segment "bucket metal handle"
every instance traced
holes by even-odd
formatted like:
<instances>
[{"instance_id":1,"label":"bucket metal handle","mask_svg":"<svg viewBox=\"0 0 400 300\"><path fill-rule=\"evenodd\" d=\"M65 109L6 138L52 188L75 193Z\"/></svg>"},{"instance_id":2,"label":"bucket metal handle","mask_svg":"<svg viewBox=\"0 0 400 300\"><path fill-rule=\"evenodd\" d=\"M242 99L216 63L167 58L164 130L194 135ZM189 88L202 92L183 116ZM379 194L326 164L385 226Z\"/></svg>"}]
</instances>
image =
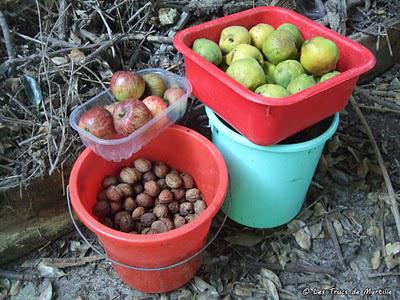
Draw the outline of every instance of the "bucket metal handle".
<instances>
[{"instance_id":1,"label":"bucket metal handle","mask_svg":"<svg viewBox=\"0 0 400 300\"><path fill-rule=\"evenodd\" d=\"M184 264L191 260L200 254L208 248L212 244L219 234L223 227L227 219L231 206L232 197L231 184L228 179L228 200L228 207L226 213L222 222L218 229L212 238L199 250L193 254L191 256L176 263L160 267L149 268L133 266L128 265L114 260L108 257L105 253L101 251L92 244L88 240L79 228L73 215L70 198L69 191L69 186L68 184L66 190L67 200L67 204L69 213L73 224L82 239L88 244L91 249L104 259L108 260L114 264L130 269L141 271L160 271L176 267Z\"/></svg>"}]
</instances>

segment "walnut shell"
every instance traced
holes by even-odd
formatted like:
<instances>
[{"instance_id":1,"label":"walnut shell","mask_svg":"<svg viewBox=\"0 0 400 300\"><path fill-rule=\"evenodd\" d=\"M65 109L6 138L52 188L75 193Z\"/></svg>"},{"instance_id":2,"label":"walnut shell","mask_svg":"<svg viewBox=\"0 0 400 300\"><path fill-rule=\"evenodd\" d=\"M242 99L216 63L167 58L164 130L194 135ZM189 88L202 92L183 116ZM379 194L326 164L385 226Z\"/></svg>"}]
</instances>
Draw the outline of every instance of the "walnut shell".
<instances>
[{"instance_id":1,"label":"walnut shell","mask_svg":"<svg viewBox=\"0 0 400 300\"><path fill-rule=\"evenodd\" d=\"M167 205L163 204L159 204L154 207L153 212L158 218L167 217L169 212Z\"/></svg>"},{"instance_id":2,"label":"walnut shell","mask_svg":"<svg viewBox=\"0 0 400 300\"><path fill-rule=\"evenodd\" d=\"M110 217L105 217L99 221L104 225L108 227L113 228L113 222Z\"/></svg>"},{"instance_id":3,"label":"walnut shell","mask_svg":"<svg viewBox=\"0 0 400 300\"><path fill-rule=\"evenodd\" d=\"M163 217L159 219L160 221L164 222L168 229L168 231L174 229L174 222L169 218Z\"/></svg>"},{"instance_id":4,"label":"walnut shell","mask_svg":"<svg viewBox=\"0 0 400 300\"><path fill-rule=\"evenodd\" d=\"M167 204L172 202L174 199L173 200L173 195L171 191L167 189L165 189L161 191L158 197L159 203L163 204Z\"/></svg>"},{"instance_id":5,"label":"walnut shell","mask_svg":"<svg viewBox=\"0 0 400 300\"><path fill-rule=\"evenodd\" d=\"M135 160L134 160L133 164L135 168L139 171L143 173L149 172L152 168L152 163L148 160L144 158L139 158Z\"/></svg>"},{"instance_id":6,"label":"walnut shell","mask_svg":"<svg viewBox=\"0 0 400 300\"><path fill-rule=\"evenodd\" d=\"M206 208L207 207L205 201L201 200L196 200L194 203L194 211L196 215L198 215L202 213Z\"/></svg>"},{"instance_id":7,"label":"walnut shell","mask_svg":"<svg viewBox=\"0 0 400 300\"><path fill-rule=\"evenodd\" d=\"M154 174L159 178L165 178L169 171L169 167L165 164L161 162L158 162L154 164L153 170Z\"/></svg>"},{"instance_id":8,"label":"walnut shell","mask_svg":"<svg viewBox=\"0 0 400 300\"><path fill-rule=\"evenodd\" d=\"M142 193L144 190L144 188L142 184L141 183L137 183L133 185L133 190L136 195Z\"/></svg>"},{"instance_id":9,"label":"walnut shell","mask_svg":"<svg viewBox=\"0 0 400 300\"><path fill-rule=\"evenodd\" d=\"M110 204L111 214L113 215L121 211L122 209L122 203L120 202L110 202Z\"/></svg>"},{"instance_id":10,"label":"walnut shell","mask_svg":"<svg viewBox=\"0 0 400 300\"><path fill-rule=\"evenodd\" d=\"M120 221L122 217L127 215L127 216L131 217L130 216L129 212L123 211L119 211L121 212L116 213L114 217L114 221L115 227L116 225L119 229L120 223Z\"/></svg>"},{"instance_id":11,"label":"walnut shell","mask_svg":"<svg viewBox=\"0 0 400 300\"><path fill-rule=\"evenodd\" d=\"M155 214L151 213L146 213L141 216L140 221L141 224L146 227L150 226L156 219L156 218Z\"/></svg>"},{"instance_id":12,"label":"walnut shell","mask_svg":"<svg viewBox=\"0 0 400 300\"><path fill-rule=\"evenodd\" d=\"M185 197L187 201L194 202L197 200L201 200L202 198L200 191L196 188L191 188L193 189L186 190L186 192Z\"/></svg>"},{"instance_id":13,"label":"walnut shell","mask_svg":"<svg viewBox=\"0 0 400 300\"><path fill-rule=\"evenodd\" d=\"M193 203L189 202L184 202L180 204L179 213L180 215L185 217L186 216L190 214L193 214L194 210L194 208Z\"/></svg>"},{"instance_id":14,"label":"walnut shell","mask_svg":"<svg viewBox=\"0 0 400 300\"><path fill-rule=\"evenodd\" d=\"M160 220L156 220L158 221L154 221L151 225L151 229L155 230L158 233L166 232L168 231L168 227L166 223Z\"/></svg>"},{"instance_id":15,"label":"walnut shell","mask_svg":"<svg viewBox=\"0 0 400 300\"><path fill-rule=\"evenodd\" d=\"M178 228L186 224L186 219L178 214L175 214L174 217L174 227L177 228Z\"/></svg>"},{"instance_id":16,"label":"walnut shell","mask_svg":"<svg viewBox=\"0 0 400 300\"><path fill-rule=\"evenodd\" d=\"M108 188L110 186L119 184L118 183L118 178L114 176L106 176L103 180L102 184L104 188Z\"/></svg>"},{"instance_id":17,"label":"walnut shell","mask_svg":"<svg viewBox=\"0 0 400 300\"><path fill-rule=\"evenodd\" d=\"M139 171L134 168L128 167L126 167L122 169L119 176L120 176L121 181L128 184L133 184L140 181L142 176L142 175Z\"/></svg>"},{"instance_id":18,"label":"walnut shell","mask_svg":"<svg viewBox=\"0 0 400 300\"><path fill-rule=\"evenodd\" d=\"M169 172L170 174L179 175L181 174L174 168L171 168Z\"/></svg>"},{"instance_id":19,"label":"walnut shell","mask_svg":"<svg viewBox=\"0 0 400 300\"><path fill-rule=\"evenodd\" d=\"M188 224L189 223L195 219L196 217L196 215L192 214L190 214L186 216L185 217L186 220Z\"/></svg>"},{"instance_id":20,"label":"walnut shell","mask_svg":"<svg viewBox=\"0 0 400 300\"><path fill-rule=\"evenodd\" d=\"M123 215L120 219L120 223L119 227L121 231L125 232L129 232L133 230L133 222L132 218L128 213L127 215Z\"/></svg>"},{"instance_id":21,"label":"walnut shell","mask_svg":"<svg viewBox=\"0 0 400 300\"><path fill-rule=\"evenodd\" d=\"M183 181L183 187L186 189L190 189L194 187L194 181L192 176L186 173L181 173L180 175Z\"/></svg>"},{"instance_id":22,"label":"walnut shell","mask_svg":"<svg viewBox=\"0 0 400 300\"><path fill-rule=\"evenodd\" d=\"M149 209L153 207L154 205L154 201L152 197L147 194L143 193L141 193L136 196L136 202L138 206L141 206L147 209Z\"/></svg>"},{"instance_id":23,"label":"walnut shell","mask_svg":"<svg viewBox=\"0 0 400 300\"><path fill-rule=\"evenodd\" d=\"M167 184L166 183L166 182L164 178L162 178L157 181L157 182L161 190L166 189L168 189L169 188Z\"/></svg>"},{"instance_id":24,"label":"walnut shell","mask_svg":"<svg viewBox=\"0 0 400 300\"><path fill-rule=\"evenodd\" d=\"M144 173L142 179L142 180L144 183L150 181L156 181L157 179L156 175L152 172L151 171Z\"/></svg>"},{"instance_id":25,"label":"walnut shell","mask_svg":"<svg viewBox=\"0 0 400 300\"><path fill-rule=\"evenodd\" d=\"M138 206L140 207L135 208L133 211L131 217L132 215L133 220L139 220L141 217L145 212L146 211L144 207Z\"/></svg>"},{"instance_id":26,"label":"walnut shell","mask_svg":"<svg viewBox=\"0 0 400 300\"><path fill-rule=\"evenodd\" d=\"M122 191L119 187L115 186L111 186L107 188L106 193L107 198L111 201L117 202L122 200L121 199L125 196L124 195Z\"/></svg>"},{"instance_id":27,"label":"walnut shell","mask_svg":"<svg viewBox=\"0 0 400 300\"><path fill-rule=\"evenodd\" d=\"M116 186L123 192L123 193L125 197L128 197L133 196L134 192L132 186L128 184L124 183L121 183Z\"/></svg>"},{"instance_id":28,"label":"walnut shell","mask_svg":"<svg viewBox=\"0 0 400 300\"><path fill-rule=\"evenodd\" d=\"M170 173L168 174L167 174L165 178L166 182L167 185L171 188L176 189L181 187L183 183L183 182L182 178L178 175L176 174Z\"/></svg>"},{"instance_id":29,"label":"walnut shell","mask_svg":"<svg viewBox=\"0 0 400 300\"><path fill-rule=\"evenodd\" d=\"M179 203L176 201L174 201L168 204L168 210L172 213L174 214L178 212L179 210Z\"/></svg>"},{"instance_id":30,"label":"walnut shell","mask_svg":"<svg viewBox=\"0 0 400 300\"><path fill-rule=\"evenodd\" d=\"M180 201L184 199L185 197L185 192L186 192L184 188L181 188L177 189L171 189L172 194L173 192L174 198L176 201Z\"/></svg>"},{"instance_id":31,"label":"walnut shell","mask_svg":"<svg viewBox=\"0 0 400 300\"><path fill-rule=\"evenodd\" d=\"M98 201L107 201L108 199L106 195L106 190L102 190L97 194L96 199Z\"/></svg>"},{"instance_id":32,"label":"walnut shell","mask_svg":"<svg viewBox=\"0 0 400 300\"><path fill-rule=\"evenodd\" d=\"M156 181L152 180L147 182L144 185L144 192L152 197L156 197L158 196L160 192L160 188Z\"/></svg>"},{"instance_id":33,"label":"walnut shell","mask_svg":"<svg viewBox=\"0 0 400 300\"><path fill-rule=\"evenodd\" d=\"M110 208L110 204L106 201L102 200L104 201L97 201L94 205L92 209L93 214L97 217L99 218L103 218L109 216L111 210Z\"/></svg>"},{"instance_id":34,"label":"walnut shell","mask_svg":"<svg viewBox=\"0 0 400 300\"><path fill-rule=\"evenodd\" d=\"M126 211L132 212L136 207L137 209L137 205L134 198L132 197L129 197L125 198L125 199L123 203L123 209Z\"/></svg>"}]
</instances>

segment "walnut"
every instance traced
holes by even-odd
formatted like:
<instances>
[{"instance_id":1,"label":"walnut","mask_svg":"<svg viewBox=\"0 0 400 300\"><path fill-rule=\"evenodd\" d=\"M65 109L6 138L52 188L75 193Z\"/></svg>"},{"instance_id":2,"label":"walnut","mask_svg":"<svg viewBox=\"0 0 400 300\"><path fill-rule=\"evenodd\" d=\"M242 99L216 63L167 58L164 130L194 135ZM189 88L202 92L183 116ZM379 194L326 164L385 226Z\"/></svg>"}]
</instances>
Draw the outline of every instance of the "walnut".
<instances>
[{"instance_id":1,"label":"walnut","mask_svg":"<svg viewBox=\"0 0 400 300\"><path fill-rule=\"evenodd\" d=\"M117 225L118 229L120 225L120 221L122 217L127 215L127 216L131 217L129 213L130 212L123 211L119 211L121 212L116 213L114 217L114 223L116 227Z\"/></svg>"},{"instance_id":2,"label":"walnut","mask_svg":"<svg viewBox=\"0 0 400 300\"><path fill-rule=\"evenodd\" d=\"M140 181L142 176L142 175L139 171L134 168L128 167L126 167L121 170L120 175L119 175L122 182L130 184L133 184Z\"/></svg>"},{"instance_id":3,"label":"walnut","mask_svg":"<svg viewBox=\"0 0 400 300\"><path fill-rule=\"evenodd\" d=\"M196 188L191 188L193 189L186 190L186 192L185 197L187 201L194 202L197 200L201 200L202 198L200 191Z\"/></svg>"},{"instance_id":4,"label":"walnut","mask_svg":"<svg viewBox=\"0 0 400 300\"><path fill-rule=\"evenodd\" d=\"M113 222L110 217L105 217L99 221L104 225L108 227L113 228Z\"/></svg>"},{"instance_id":5,"label":"walnut","mask_svg":"<svg viewBox=\"0 0 400 300\"><path fill-rule=\"evenodd\" d=\"M157 179L156 175L152 172L150 171L145 173L144 172L142 179L143 182L154 181L158 180Z\"/></svg>"},{"instance_id":6,"label":"walnut","mask_svg":"<svg viewBox=\"0 0 400 300\"><path fill-rule=\"evenodd\" d=\"M166 183L166 182L164 178L162 178L157 181L157 182L161 190L166 189L168 189L169 188L167 184Z\"/></svg>"},{"instance_id":7,"label":"walnut","mask_svg":"<svg viewBox=\"0 0 400 300\"><path fill-rule=\"evenodd\" d=\"M160 220L156 220L158 221L153 222L151 226L151 229L155 230L158 233L166 232L168 231L168 227L166 223Z\"/></svg>"},{"instance_id":8,"label":"walnut","mask_svg":"<svg viewBox=\"0 0 400 300\"><path fill-rule=\"evenodd\" d=\"M152 213L146 213L142 215L140 219L140 223L145 227L151 226L152 223L156 220L156 216Z\"/></svg>"},{"instance_id":9,"label":"walnut","mask_svg":"<svg viewBox=\"0 0 400 300\"><path fill-rule=\"evenodd\" d=\"M160 192L160 188L158 184L154 181L153 180L146 182L144 185L144 192L149 195L153 197L157 197L158 196Z\"/></svg>"},{"instance_id":10,"label":"walnut","mask_svg":"<svg viewBox=\"0 0 400 300\"><path fill-rule=\"evenodd\" d=\"M201 200L196 200L194 203L194 211L196 215L198 215L202 213L206 208L207 207L205 201Z\"/></svg>"},{"instance_id":11,"label":"walnut","mask_svg":"<svg viewBox=\"0 0 400 300\"><path fill-rule=\"evenodd\" d=\"M178 228L186 224L186 219L178 214L175 214L174 217L174 224L175 228Z\"/></svg>"},{"instance_id":12,"label":"walnut","mask_svg":"<svg viewBox=\"0 0 400 300\"><path fill-rule=\"evenodd\" d=\"M113 215L121 211L122 209L122 203L120 202L110 202L110 204L111 214Z\"/></svg>"},{"instance_id":13,"label":"walnut","mask_svg":"<svg viewBox=\"0 0 400 300\"><path fill-rule=\"evenodd\" d=\"M102 184L104 188L108 188L110 186L119 184L118 183L118 178L114 176L107 176L103 179L103 183Z\"/></svg>"},{"instance_id":14,"label":"walnut","mask_svg":"<svg viewBox=\"0 0 400 300\"><path fill-rule=\"evenodd\" d=\"M184 173L180 174L180 175L183 181L183 187L186 189L190 189L194 187L194 181L192 176L186 173Z\"/></svg>"},{"instance_id":15,"label":"walnut","mask_svg":"<svg viewBox=\"0 0 400 300\"><path fill-rule=\"evenodd\" d=\"M106 195L106 190L101 190L97 195L96 200L99 201L107 201L108 199Z\"/></svg>"},{"instance_id":16,"label":"walnut","mask_svg":"<svg viewBox=\"0 0 400 300\"><path fill-rule=\"evenodd\" d=\"M137 205L134 198L132 197L129 197L125 198L125 199L123 203L123 209L126 211L132 212L137 206Z\"/></svg>"},{"instance_id":17,"label":"walnut","mask_svg":"<svg viewBox=\"0 0 400 300\"><path fill-rule=\"evenodd\" d=\"M144 228L141 232L141 234L154 234L158 233L157 231L152 228L146 227L148 228Z\"/></svg>"},{"instance_id":18,"label":"walnut","mask_svg":"<svg viewBox=\"0 0 400 300\"><path fill-rule=\"evenodd\" d=\"M171 189L172 194L173 192L174 198L175 200L180 201L184 199L185 197L185 192L186 192L184 188L181 188L177 189Z\"/></svg>"},{"instance_id":19,"label":"walnut","mask_svg":"<svg viewBox=\"0 0 400 300\"><path fill-rule=\"evenodd\" d=\"M180 215L185 217L186 216L193 213L194 212L194 208L193 203L189 202L184 202L180 204L179 213Z\"/></svg>"},{"instance_id":20,"label":"walnut","mask_svg":"<svg viewBox=\"0 0 400 300\"><path fill-rule=\"evenodd\" d=\"M140 193L140 194L136 196L136 202L138 206L141 206L147 209L152 208L154 205L154 201L152 197L147 194L143 193Z\"/></svg>"},{"instance_id":21,"label":"walnut","mask_svg":"<svg viewBox=\"0 0 400 300\"><path fill-rule=\"evenodd\" d=\"M141 217L145 212L145 208L140 206L136 208L133 211L131 217L132 215L133 220L139 220Z\"/></svg>"},{"instance_id":22,"label":"walnut","mask_svg":"<svg viewBox=\"0 0 400 300\"><path fill-rule=\"evenodd\" d=\"M117 202L122 200L121 199L125 196L124 195L121 189L116 186L111 186L107 188L106 193L107 198L111 201Z\"/></svg>"},{"instance_id":23,"label":"walnut","mask_svg":"<svg viewBox=\"0 0 400 300\"><path fill-rule=\"evenodd\" d=\"M195 219L196 217L196 215L192 214L190 214L186 216L185 217L186 220L188 224L189 223Z\"/></svg>"},{"instance_id":24,"label":"walnut","mask_svg":"<svg viewBox=\"0 0 400 300\"><path fill-rule=\"evenodd\" d=\"M129 232L133 230L133 222L132 218L128 213L127 215L123 215L120 219L120 223L119 227L121 231L125 232Z\"/></svg>"},{"instance_id":25,"label":"walnut","mask_svg":"<svg viewBox=\"0 0 400 300\"><path fill-rule=\"evenodd\" d=\"M152 168L152 163L148 160L144 158L139 158L135 160L134 160L133 164L135 168L139 171L143 173L149 172Z\"/></svg>"},{"instance_id":26,"label":"walnut","mask_svg":"<svg viewBox=\"0 0 400 300\"><path fill-rule=\"evenodd\" d=\"M169 167L165 164L161 162L158 162L154 164L153 170L154 174L159 178L165 178L169 171Z\"/></svg>"},{"instance_id":27,"label":"walnut","mask_svg":"<svg viewBox=\"0 0 400 300\"><path fill-rule=\"evenodd\" d=\"M162 190L158 197L159 203L163 204L167 204L173 201L173 195L171 191L167 189L163 189L165 190Z\"/></svg>"},{"instance_id":28,"label":"walnut","mask_svg":"<svg viewBox=\"0 0 400 300\"><path fill-rule=\"evenodd\" d=\"M169 212L167 205L163 204L159 204L154 207L153 212L158 218L167 217Z\"/></svg>"},{"instance_id":29,"label":"walnut","mask_svg":"<svg viewBox=\"0 0 400 300\"><path fill-rule=\"evenodd\" d=\"M137 183L133 185L133 190L136 195L142 193L144 190L144 188L142 184L141 183Z\"/></svg>"},{"instance_id":30,"label":"walnut","mask_svg":"<svg viewBox=\"0 0 400 300\"><path fill-rule=\"evenodd\" d=\"M92 209L93 214L97 217L99 218L103 218L109 216L111 209L110 211L110 206L108 202L103 200L104 201L100 201L96 202Z\"/></svg>"},{"instance_id":31,"label":"walnut","mask_svg":"<svg viewBox=\"0 0 400 300\"><path fill-rule=\"evenodd\" d=\"M163 217L159 219L161 221L167 226L168 230L168 231L174 229L174 224L170 218Z\"/></svg>"},{"instance_id":32,"label":"walnut","mask_svg":"<svg viewBox=\"0 0 400 300\"><path fill-rule=\"evenodd\" d=\"M181 187L183 183L183 181L181 177L177 174L176 174L171 173L167 174L165 178L166 182L167 185L171 188L176 189Z\"/></svg>"},{"instance_id":33,"label":"walnut","mask_svg":"<svg viewBox=\"0 0 400 300\"><path fill-rule=\"evenodd\" d=\"M172 213L174 214L178 212L179 210L179 203L176 201L174 201L168 204L168 210Z\"/></svg>"},{"instance_id":34,"label":"walnut","mask_svg":"<svg viewBox=\"0 0 400 300\"><path fill-rule=\"evenodd\" d=\"M121 183L116 186L123 192L123 193L125 197L128 197L133 196L134 192L132 186L128 184L124 183Z\"/></svg>"}]
</instances>

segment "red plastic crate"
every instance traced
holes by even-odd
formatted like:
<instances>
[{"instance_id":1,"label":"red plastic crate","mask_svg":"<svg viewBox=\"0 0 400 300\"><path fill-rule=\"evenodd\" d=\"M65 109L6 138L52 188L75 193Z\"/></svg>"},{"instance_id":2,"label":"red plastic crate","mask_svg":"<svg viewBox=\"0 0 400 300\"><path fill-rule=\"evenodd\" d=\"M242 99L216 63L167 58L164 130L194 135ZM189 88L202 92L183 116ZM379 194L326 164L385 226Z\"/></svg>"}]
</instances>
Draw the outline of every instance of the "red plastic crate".
<instances>
[{"instance_id":1,"label":"red plastic crate","mask_svg":"<svg viewBox=\"0 0 400 300\"><path fill-rule=\"evenodd\" d=\"M182 30L175 35L174 42L176 49L184 55L187 77L193 85L193 95L214 111L253 143L264 146L274 144L314 124L344 108L360 75L371 69L375 64L375 58L371 52L361 45L295 12L279 7L257 7ZM259 23L268 23L276 28L281 24L288 22L295 24L307 40L315 36L322 36L335 42L339 49L339 59L337 68L342 74L286 98L271 98L258 95L242 86L223 72L216 66L208 62L190 49L195 39L202 38L208 38L218 43L220 33L224 27L235 25L242 25L249 29Z\"/></svg>"}]
</instances>

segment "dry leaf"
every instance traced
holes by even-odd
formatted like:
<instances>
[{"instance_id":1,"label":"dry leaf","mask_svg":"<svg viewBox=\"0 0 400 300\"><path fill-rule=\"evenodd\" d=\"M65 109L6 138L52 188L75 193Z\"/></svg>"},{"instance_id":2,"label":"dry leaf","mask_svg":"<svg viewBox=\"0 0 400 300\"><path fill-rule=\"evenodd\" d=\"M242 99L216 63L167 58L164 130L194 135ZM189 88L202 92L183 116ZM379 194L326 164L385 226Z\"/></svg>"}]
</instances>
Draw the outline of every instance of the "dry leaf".
<instances>
[{"instance_id":1,"label":"dry leaf","mask_svg":"<svg viewBox=\"0 0 400 300\"><path fill-rule=\"evenodd\" d=\"M195 287L196 287L199 292L203 292L207 290L211 291L216 292L216 290L213 286L206 282L202 279L199 277L195 276L193 279L193 283Z\"/></svg>"},{"instance_id":2,"label":"dry leaf","mask_svg":"<svg viewBox=\"0 0 400 300\"><path fill-rule=\"evenodd\" d=\"M77 45L81 45L82 41L81 40L75 33L71 31L70 34L70 39L73 43Z\"/></svg>"},{"instance_id":3,"label":"dry leaf","mask_svg":"<svg viewBox=\"0 0 400 300\"><path fill-rule=\"evenodd\" d=\"M399 265L400 265L400 258L398 257L394 257L394 255L387 255L384 260L385 260L385 263L388 270L390 270L394 268Z\"/></svg>"},{"instance_id":4,"label":"dry leaf","mask_svg":"<svg viewBox=\"0 0 400 300\"><path fill-rule=\"evenodd\" d=\"M357 174L360 178L364 178L368 175L369 171L369 166L368 162L369 162L368 158L364 158L362 162L362 163L359 164L357 168Z\"/></svg>"},{"instance_id":5,"label":"dry leaf","mask_svg":"<svg viewBox=\"0 0 400 300\"><path fill-rule=\"evenodd\" d=\"M52 59L51 57L51 61L56 65L59 65L68 64L69 60L67 58L63 57L53 57Z\"/></svg>"},{"instance_id":6,"label":"dry leaf","mask_svg":"<svg viewBox=\"0 0 400 300\"><path fill-rule=\"evenodd\" d=\"M252 247L256 245L261 242L264 238L260 236L250 232L241 232L233 236L226 237L225 240L233 245L237 245L249 247Z\"/></svg>"},{"instance_id":7,"label":"dry leaf","mask_svg":"<svg viewBox=\"0 0 400 300\"><path fill-rule=\"evenodd\" d=\"M282 285L279 278L275 273L268 269L264 268L262 268L260 272L260 275L268 279L274 283L274 285L278 287L278 288L282 288Z\"/></svg>"},{"instance_id":8,"label":"dry leaf","mask_svg":"<svg viewBox=\"0 0 400 300\"><path fill-rule=\"evenodd\" d=\"M293 220L287 225L290 231L292 231L298 229L293 234L295 238L296 241L302 249L309 250L311 246L311 234L308 228L304 222L300 220Z\"/></svg>"},{"instance_id":9,"label":"dry leaf","mask_svg":"<svg viewBox=\"0 0 400 300\"><path fill-rule=\"evenodd\" d=\"M371 263L372 269L377 270L379 268L380 264L380 250L375 250L373 254L371 259Z\"/></svg>"},{"instance_id":10,"label":"dry leaf","mask_svg":"<svg viewBox=\"0 0 400 300\"><path fill-rule=\"evenodd\" d=\"M326 236L324 231L320 231L322 232L317 236L317 239L324 239Z\"/></svg>"},{"instance_id":11,"label":"dry leaf","mask_svg":"<svg viewBox=\"0 0 400 300\"><path fill-rule=\"evenodd\" d=\"M68 55L71 61L78 64L83 62L84 61L86 57L84 53L78 49L72 49L70 53Z\"/></svg>"},{"instance_id":12,"label":"dry leaf","mask_svg":"<svg viewBox=\"0 0 400 300\"><path fill-rule=\"evenodd\" d=\"M317 202L314 206L313 212L314 210L314 215L315 217L319 217L327 213L327 212L324 206L319 202Z\"/></svg>"},{"instance_id":13,"label":"dry leaf","mask_svg":"<svg viewBox=\"0 0 400 300\"><path fill-rule=\"evenodd\" d=\"M234 295L241 297L252 297L252 293L251 289L245 288L247 287L236 286L233 292L234 292Z\"/></svg>"},{"instance_id":14,"label":"dry leaf","mask_svg":"<svg viewBox=\"0 0 400 300\"><path fill-rule=\"evenodd\" d=\"M379 227L375 226L376 225L371 225L366 231L366 233L370 236L375 237L379 237L380 233L380 231Z\"/></svg>"},{"instance_id":15,"label":"dry leaf","mask_svg":"<svg viewBox=\"0 0 400 300\"><path fill-rule=\"evenodd\" d=\"M342 237L343 235L343 229L342 225L339 220L336 219L333 221L333 225L335 229L336 233L336 234L338 237Z\"/></svg>"},{"instance_id":16,"label":"dry leaf","mask_svg":"<svg viewBox=\"0 0 400 300\"><path fill-rule=\"evenodd\" d=\"M15 281L13 281L10 288L8 295L10 296L14 296L19 294L20 291L22 286L22 282L19 280Z\"/></svg>"},{"instance_id":17,"label":"dry leaf","mask_svg":"<svg viewBox=\"0 0 400 300\"><path fill-rule=\"evenodd\" d=\"M267 294L267 299L275 300L279 300L279 297L276 286L273 281L272 281L265 277L262 277L260 283L262 287L266 290Z\"/></svg>"},{"instance_id":18,"label":"dry leaf","mask_svg":"<svg viewBox=\"0 0 400 300\"><path fill-rule=\"evenodd\" d=\"M322 230L322 222L314 224L309 227L311 234L311 238L313 239L317 238L320 234Z\"/></svg>"},{"instance_id":19,"label":"dry leaf","mask_svg":"<svg viewBox=\"0 0 400 300\"><path fill-rule=\"evenodd\" d=\"M51 281L47 280L45 280L42 284L41 286L42 290L37 300L51 300L52 298L53 292L52 285Z\"/></svg>"},{"instance_id":20,"label":"dry leaf","mask_svg":"<svg viewBox=\"0 0 400 300\"><path fill-rule=\"evenodd\" d=\"M395 255L399 253L400 253L400 242L396 242L394 243L390 243L386 244L386 251L387 255Z\"/></svg>"},{"instance_id":21,"label":"dry leaf","mask_svg":"<svg viewBox=\"0 0 400 300\"><path fill-rule=\"evenodd\" d=\"M58 278L66 275L62 270L57 268L48 266L46 265L42 262L41 261L37 267L41 277L54 278Z\"/></svg>"},{"instance_id":22,"label":"dry leaf","mask_svg":"<svg viewBox=\"0 0 400 300\"><path fill-rule=\"evenodd\" d=\"M276 242L272 241L271 244L272 249L278 258L279 262L283 269L289 261L291 259L289 258L289 254L291 251L290 245L288 244L283 244L283 247L281 247L281 245Z\"/></svg>"},{"instance_id":23,"label":"dry leaf","mask_svg":"<svg viewBox=\"0 0 400 300\"><path fill-rule=\"evenodd\" d=\"M335 135L328 143L328 150L330 153L334 153L335 152L339 149L340 145L340 140L338 135Z\"/></svg>"}]
</instances>

